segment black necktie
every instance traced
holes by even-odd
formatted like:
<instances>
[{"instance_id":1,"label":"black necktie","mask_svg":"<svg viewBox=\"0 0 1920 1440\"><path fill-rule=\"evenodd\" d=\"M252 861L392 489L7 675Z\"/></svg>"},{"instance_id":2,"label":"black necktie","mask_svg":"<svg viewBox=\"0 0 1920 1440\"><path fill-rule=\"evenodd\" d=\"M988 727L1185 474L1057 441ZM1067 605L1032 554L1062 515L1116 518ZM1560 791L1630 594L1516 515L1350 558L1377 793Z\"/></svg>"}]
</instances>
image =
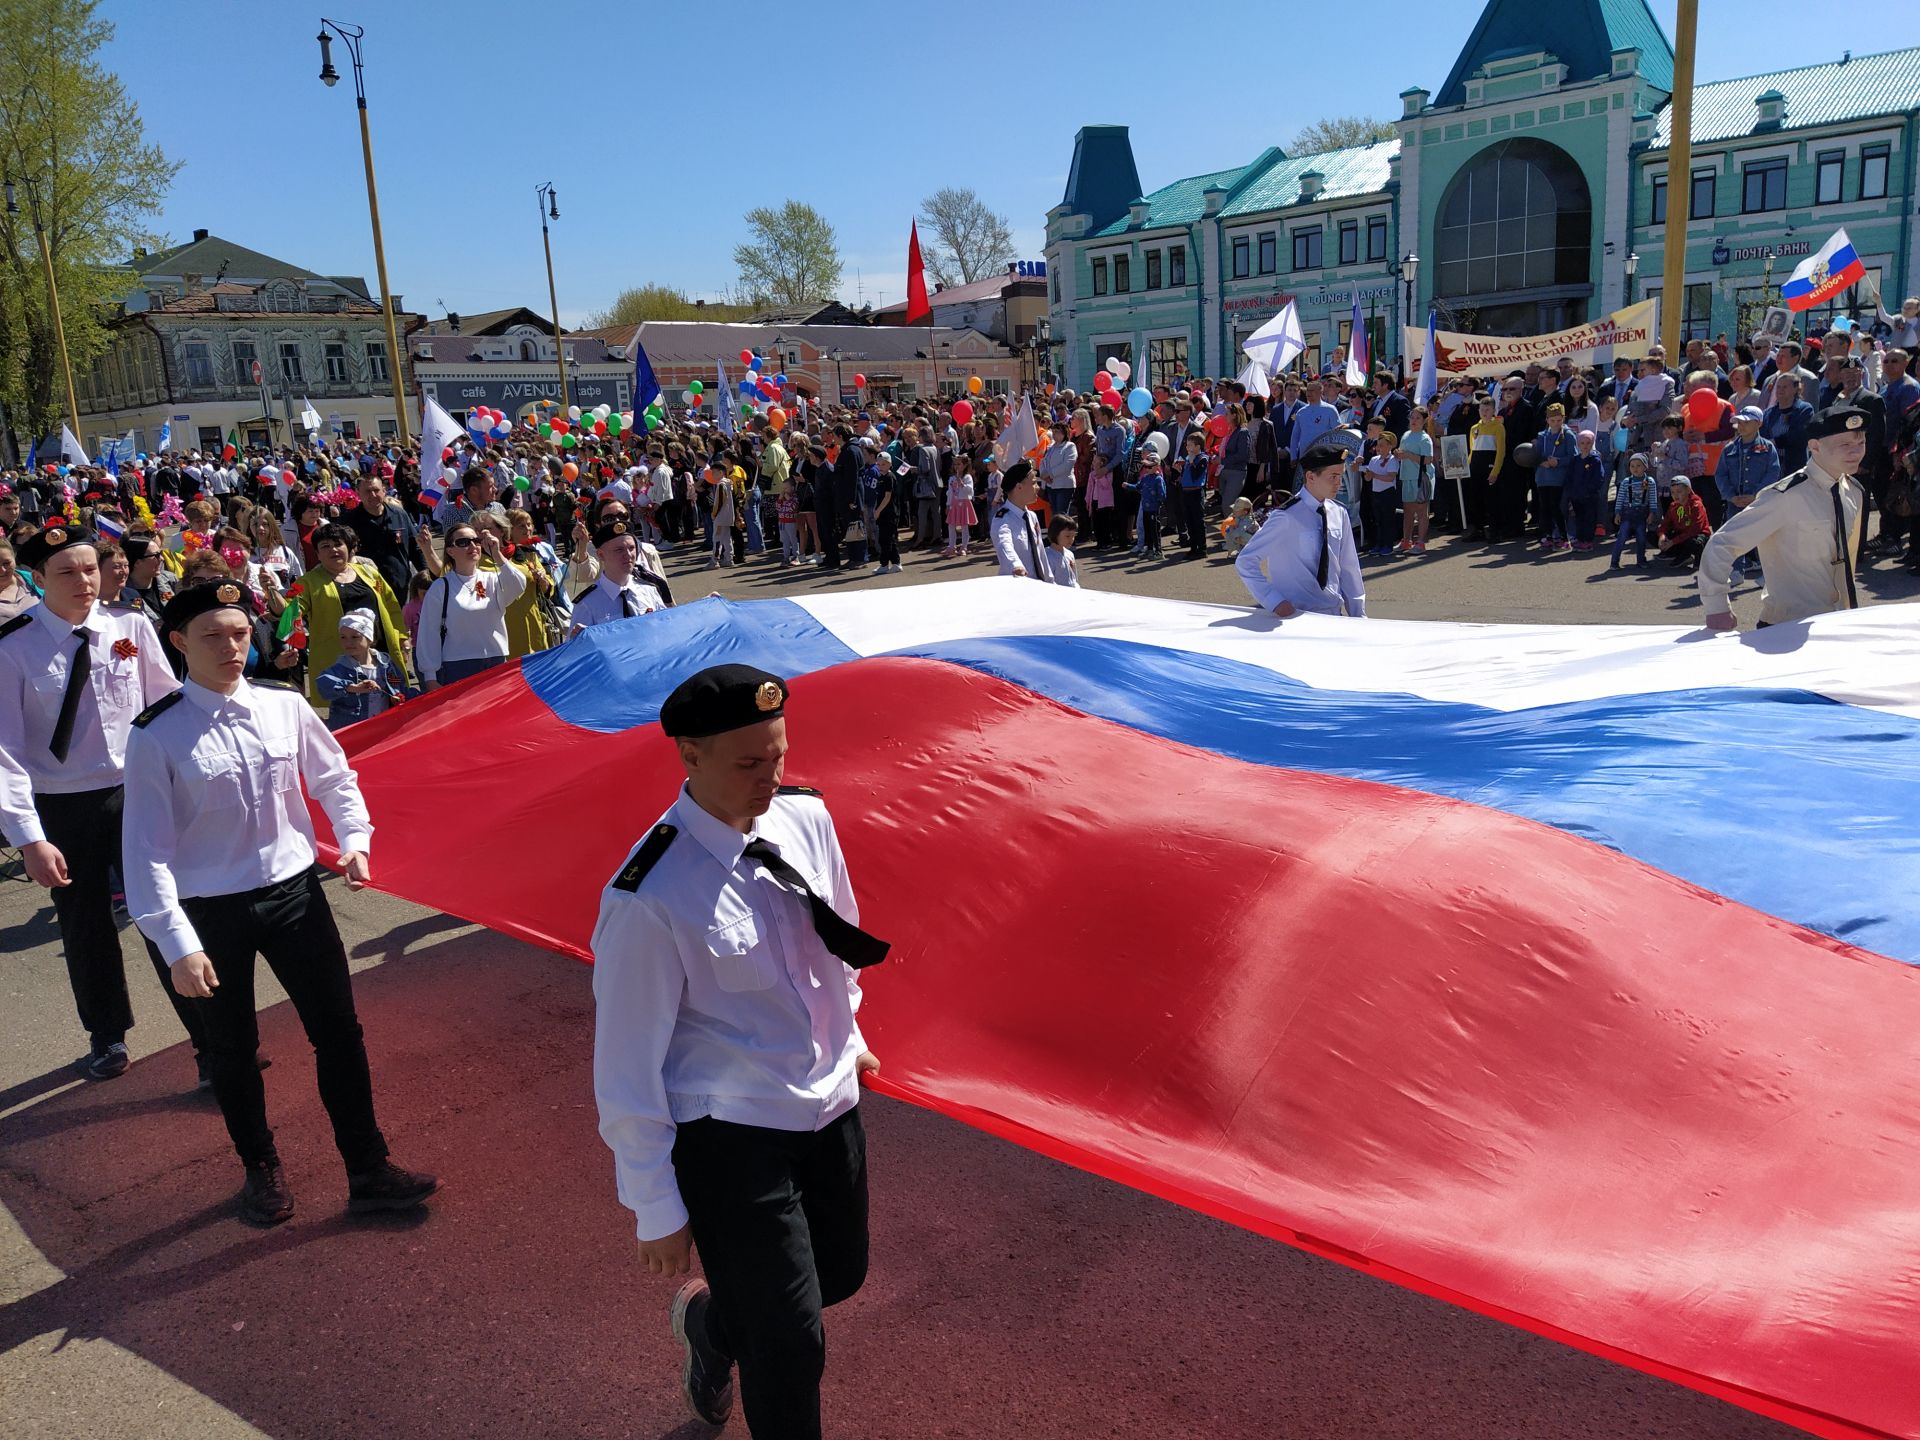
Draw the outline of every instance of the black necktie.
<instances>
[{"instance_id":1,"label":"black necktie","mask_svg":"<svg viewBox=\"0 0 1920 1440\"><path fill-rule=\"evenodd\" d=\"M1329 520L1325 502L1321 502L1318 507L1320 534L1319 553L1316 574L1318 586L1324 591L1328 579L1329 563Z\"/></svg>"},{"instance_id":2,"label":"black necktie","mask_svg":"<svg viewBox=\"0 0 1920 1440\"><path fill-rule=\"evenodd\" d=\"M805 899L808 903L817 934L830 952L847 964L857 969L877 964L886 957L890 946L842 917L823 899L814 893L804 878L763 840L756 839L748 842L744 848L745 857L760 862L781 887Z\"/></svg>"},{"instance_id":3,"label":"black necktie","mask_svg":"<svg viewBox=\"0 0 1920 1440\"><path fill-rule=\"evenodd\" d=\"M1033 558L1033 578L1045 582L1050 578L1047 572L1047 563L1043 556L1043 547L1040 541L1037 523L1031 510L1022 512L1025 518L1026 529Z\"/></svg>"},{"instance_id":4,"label":"black necktie","mask_svg":"<svg viewBox=\"0 0 1920 1440\"><path fill-rule=\"evenodd\" d=\"M71 662L68 680L50 742L49 749L56 760L65 761L69 752L74 724L81 697L88 687L91 665L90 647L92 632L83 626L72 631L80 644Z\"/></svg>"},{"instance_id":5,"label":"black necktie","mask_svg":"<svg viewBox=\"0 0 1920 1440\"><path fill-rule=\"evenodd\" d=\"M634 616L637 612L634 598L632 593L623 587L620 592L622 614L623 618Z\"/></svg>"},{"instance_id":6,"label":"black necktie","mask_svg":"<svg viewBox=\"0 0 1920 1440\"><path fill-rule=\"evenodd\" d=\"M1858 608L1858 601L1841 489L1846 481L1842 478L1836 480L1833 490L1833 501L1836 545L1845 577L1849 608Z\"/></svg>"}]
</instances>

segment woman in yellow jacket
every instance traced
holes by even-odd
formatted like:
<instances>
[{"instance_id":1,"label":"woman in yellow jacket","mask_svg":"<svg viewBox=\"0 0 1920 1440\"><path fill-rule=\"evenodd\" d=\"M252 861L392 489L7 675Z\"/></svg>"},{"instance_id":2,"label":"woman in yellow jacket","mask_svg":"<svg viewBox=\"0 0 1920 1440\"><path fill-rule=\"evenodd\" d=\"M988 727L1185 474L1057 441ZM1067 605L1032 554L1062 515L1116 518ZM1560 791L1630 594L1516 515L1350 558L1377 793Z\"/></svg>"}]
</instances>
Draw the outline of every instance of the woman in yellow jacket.
<instances>
[{"instance_id":1,"label":"woman in yellow jacket","mask_svg":"<svg viewBox=\"0 0 1920 1440\"><path fill-rule=\"evenodd\" d=\"M514 526L502 523L492 512L482 511L474 516L472 524L477 532L493 534L501 543L503 559L498 564L513 565L526 582L520 594L507 606L504 617L511 657L522 657L551 647L557 641L549 635L544 615L539 606L538 594L552 592L553 580L532 549L531 516L527 517L524 540L517 534ZM481 559L481 569L499 569L491 559ZM525 515L523 511L512 511L510 515Z\"/></svg>"},{"instance_id":2,"label":"woman in yellow jacket","mask_svg":"<svg viewBox=\"0 0 1920 1440\"><path fill-rule=\"evenodd\" d=\"M307 697L323 718L329 707L315 692L314 680L340 657L339 628L342 615L353 609L365 609L377 616L378 632L374 638L375 647L386 652L406 675L409 688L415 683L406 658L408 630L398 601L373 562L357 559L357 534L344 524L327 523L314 532L313 539L319 563L290 589L287 598L298 601L307 629Z\"/></svg>"},{"instance_id":3,"label":"woman in yellow jacket","mask_svg":"<svg viewBox=\"0 0 1920 1440\"><path fill-rule=\"evenodd\" d=\"M1505 425L1490 394L1478 398L1479 420L1469 429L1470 469L1463 490L1465 511L1466 541L1489 539L1494 508L1494 492L1507 455Z\"/></svg>"}]
</instances>

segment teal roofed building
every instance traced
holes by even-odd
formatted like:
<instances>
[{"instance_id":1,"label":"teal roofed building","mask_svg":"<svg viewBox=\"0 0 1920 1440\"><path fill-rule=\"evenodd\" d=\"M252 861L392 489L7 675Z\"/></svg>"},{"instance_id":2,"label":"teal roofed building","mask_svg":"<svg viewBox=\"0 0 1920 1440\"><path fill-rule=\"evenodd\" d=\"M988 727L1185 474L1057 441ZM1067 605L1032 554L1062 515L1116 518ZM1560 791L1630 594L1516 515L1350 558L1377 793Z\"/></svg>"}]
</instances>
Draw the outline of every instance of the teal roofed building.
<instances>
[{"instance_id":1,"label":"teal roofed building","mask_svg":"<svg viewBox=\"0 0 1920 1440\"><path fill-rule=\"evenodd\" d=\"M1395 140L1294 157L1272 147L1236 167L1142 188L1125 126L1089 126L1079 132L1065 196L1046 216L1053 363L1065 383L1081 389L1110 356L1125 358L1151 383L1240 370L1240 340L1292 300L1309 344L1303 366L1324 369L1343 351L1357 300L1377 357L1397 358L1400 325L1437 309L1446 328L1486 334L1543 334L1660 294L1668 222L1666 165L1674 52L1645 0L1570 0L1552 5L1490 0L1438 90L1404 90ZM1739 80L1696 79L1682 317L1687 336L1739 338L1754 329L1796 263L1844 226L1866 264L1870 281L1804 322L1811 327L1852 308L1869 320L1874 289L1897 301L1920 290L1920 213L1916 213L1916 149L1920 147L1920 48L1873 55L1839 54L1812 65ZM1708 8L1703 25L1739 23L1734 16Z\"/></svg>"}]
</instances>

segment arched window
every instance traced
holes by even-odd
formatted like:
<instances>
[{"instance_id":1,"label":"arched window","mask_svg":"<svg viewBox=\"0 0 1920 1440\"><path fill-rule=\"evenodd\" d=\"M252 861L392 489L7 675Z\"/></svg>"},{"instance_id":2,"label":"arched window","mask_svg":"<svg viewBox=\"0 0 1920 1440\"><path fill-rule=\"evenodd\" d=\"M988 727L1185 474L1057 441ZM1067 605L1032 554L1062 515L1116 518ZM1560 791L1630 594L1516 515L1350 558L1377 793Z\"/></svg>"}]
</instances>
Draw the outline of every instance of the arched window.
<instances>
[{"instance_id":1,"label":"arched window","mask_svg":"<svg viewBox=\"0 0 1920 1440\"><path fill-rule=\"evenodd\" d=\"M1451 299L1509 297L1521 291L1565 287L1590 288L1592 206L1588 186L1577 165L1565 151L1537 139L1507 139L1488 148L1453 178L1441 202L1436 223L1436 294Z\"/></svg>"}]
</instances>

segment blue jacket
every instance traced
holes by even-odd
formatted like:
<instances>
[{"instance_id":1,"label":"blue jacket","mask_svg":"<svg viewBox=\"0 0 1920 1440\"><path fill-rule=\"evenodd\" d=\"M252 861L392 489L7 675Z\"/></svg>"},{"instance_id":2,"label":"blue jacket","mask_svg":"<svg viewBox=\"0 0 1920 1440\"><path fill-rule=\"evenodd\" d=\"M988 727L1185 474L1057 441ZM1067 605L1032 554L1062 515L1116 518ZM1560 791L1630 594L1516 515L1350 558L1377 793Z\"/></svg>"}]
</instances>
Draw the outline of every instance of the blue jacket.
<instances>
[{"instance_id":1,"label":"blue jacket","mask_svg":"<svg viewBox=\"0 0 1920 1440\"><path fill-rule=\"evenodd\" d=\"M1804 468L1807 455L1807 430L1814 417L1812 405L1801 399L1785 412L1776 405L1769 405L1763 413L1761 435L1776 446L1782 471L1790 474Z\"/></svg>"},{"instance_id":2,"label":"blue jacket","mask_svg":"<svg viewBox=\"0 0 1920 1440\"><path fill-rule=\"evenodd\" d=\"M1166 484L1164 474L1158 468L1141 471L1137 481L1125 482L1124 488L1138 492L1142 512L1156 514L1163 508L1166 498Z\"/></svg>"},{"instance_id":3,"label":"blue jacket","mask_svg":"<svg viewBox=\"0 0 1920 1440\"><path fill-rule=\"evenodd\" d=\"M1754 495L1782 477L1779 451L1765 437L1757 437L1750 445L1737 438L1722 447L1714 479L1723 498Z\"/></svg>"},{"instance_id":4,"label":"blue jacket","mask_svg":"<svg viewBox=\"0 0 1920 1440\"><path fill-rule=\"evenodd\" d=\"M1204 452L1198 455L1191 456L1183 463L1181 473L1181 486L1184 491L1205 490L1209 471L1209 460Z\"/></svg>"},{"instance_id":5,"label":"blue jacket","mask_svg":"<svg viewBox=\"0 0 1920 1440\"><path fill-rule=\"evenodd\" d=\"M1538 464L1534 472L1535 488L1560 486L1565 483L1578 453L1573 431L1563 427L1556 437L1552 430L1544 430L1535 438L1534 447ZM1555 458L1560 462L1556 467L1548 468L1543 465L1548 458Z\"/></svg>"},{"instance_id":6,"label":"blue jacket","mask_svg":"<svg viewBox=\"0 0 1920 1440\"><path fill-rule=\"evenodd\" d=\"M1570 500L1600 500L1604 498L1607 476L1606 468L1596 448L1594 453L1583 456L1576 454L1571 467L1565 474L1563 494Z\"/></svg>"}]
</instances>

